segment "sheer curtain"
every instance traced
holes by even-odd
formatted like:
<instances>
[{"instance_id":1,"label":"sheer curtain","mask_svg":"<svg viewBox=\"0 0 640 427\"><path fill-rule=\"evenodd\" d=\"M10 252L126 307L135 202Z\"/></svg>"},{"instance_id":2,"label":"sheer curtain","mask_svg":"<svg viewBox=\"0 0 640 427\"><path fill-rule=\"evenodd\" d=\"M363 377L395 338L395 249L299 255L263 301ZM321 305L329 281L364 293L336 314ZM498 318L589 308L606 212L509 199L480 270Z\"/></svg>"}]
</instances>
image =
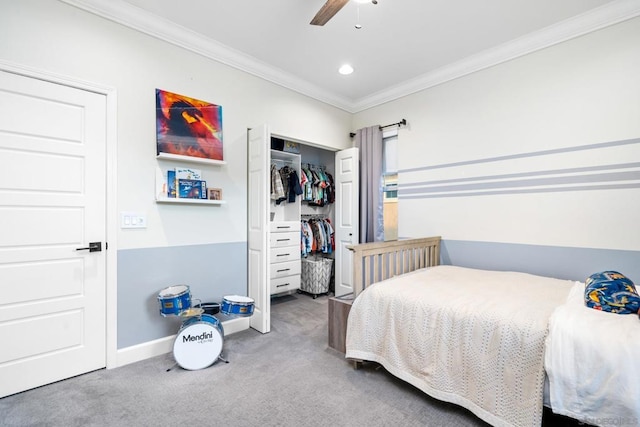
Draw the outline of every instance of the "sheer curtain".
<instances>
[{"instance_id":1,"label":"sheer curtain","mask_svg":"<svg viewBox=\"0 0 640 427\"><path fill-rule=\"evenodd\" d=\"M382 224L383 217L382 212L382 163L383 155L382 132L379 125L357 130L355 144L360 154L360 243L384 240L384 230Z\"/></svg>"}]
</instances>

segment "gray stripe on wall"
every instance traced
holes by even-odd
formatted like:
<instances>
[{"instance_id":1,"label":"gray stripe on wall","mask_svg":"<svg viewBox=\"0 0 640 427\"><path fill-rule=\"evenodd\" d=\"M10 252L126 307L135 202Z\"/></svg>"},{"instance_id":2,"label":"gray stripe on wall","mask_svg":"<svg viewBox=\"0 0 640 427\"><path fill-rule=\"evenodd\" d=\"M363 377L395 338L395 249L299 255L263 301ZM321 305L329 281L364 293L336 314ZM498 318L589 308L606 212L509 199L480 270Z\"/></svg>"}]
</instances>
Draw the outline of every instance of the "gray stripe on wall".
<instances>
[{"instance_id":1,"label":"gray stripe on wall","mask_svg":"<svg viewBox=\"0 0 640 427\"><path fill-rule=\"evenodd\" d=\"M406 199L417 199L434 198L457 197L483 196L496 195L519 194L527 194L544 193L585 191L602 190L627 189L633 189L640 188L640 183L633 184L606 185L584 186L557 187L549 188L530 189L518 190L490 191L468 193L457 193L424 195L424 194L411 196L407 196L399 194L397 198Z\"/></svg>"},{"instance_id":2,"label":"gray stripe on wall","mask_svg":"<svg viewBox=\"0 0 640 427\"><path fill-rule=\"evenodd\" d=\"M495 175L490 175L440 180L425 181L410 183L403 183L397 187L403 189L409 187L415 187L466 182L475 182L489 180L499 180L537 176L581 173L588 172L597 172L609 170L621 169L640 168L640 162L634 163L627 163L603 165L583 167L534 171Z\"/></svg>"},{"instance_id":3,"label":"gray stripe on wall","mask_svg":"<svg viewBox=\"0 0 640 427\"><path fill-rule=\"evenodd\" d=\"M509 271L516 271L563 279L583 281L591 274L607 270L617 271L625 275L633 281L637 287L640 286L640 251L619 250L519 244L452 240L443 240L441 244L441 259L443 264L490 270Z\"/></svg>"},{"instance_id":4,"label":"gray stripe on wall","mask_svg":"<svg viewBox=\"0 0 640 427\"><path fill-rule=\"evenodd\" d=\"M199 299L203 302L220 302L224 295L247 295L247 242L232 242L215 244L118 250L118 296L117 300L118 318L118 349L177 334L183 320L175 317L162 317L159 312L157 296L160 290L173 285L184 284L189 285L192 299Z\"/></svg>"},{"instance_id":5,"label":"gray stripe on wall","mask_svg":"<svg viewBox=\"0 0 640 427\"><path fill-rule=\"evenodd\" d=\"M582 175L503 181L455 185L446 185L434 187L430 186L405 189L398 188L398 198L419 198L415 195L422 197L466 196L521 193L583 190L596 189L612 189L635 188L640 187L640 182L629 184L621 183L625 181L640 181L640 171L631 171L629 172L620 172ZM618 184L573 186L573 184L598 183L606 182L621 182ZM548 186L544 188L529 189L540 186ZM457 192L450 194L444 193ZM457 193L462 191L466 193Z\"/></svg>"},{"instance_id":6,"label":"gray stripe on wall","mask_svg":"<svg viewBox=\"0 0 640 427\"><path fill-rule=\"evenodd\" d=\"M582 151L629 145L640 143L640 138L624 140L592 144L548 150L539 151L487 158L458 162L404 169L399 170L398 173L404 173L462 166L485 163L533 157Z\"/></svg>"}]
</instances>

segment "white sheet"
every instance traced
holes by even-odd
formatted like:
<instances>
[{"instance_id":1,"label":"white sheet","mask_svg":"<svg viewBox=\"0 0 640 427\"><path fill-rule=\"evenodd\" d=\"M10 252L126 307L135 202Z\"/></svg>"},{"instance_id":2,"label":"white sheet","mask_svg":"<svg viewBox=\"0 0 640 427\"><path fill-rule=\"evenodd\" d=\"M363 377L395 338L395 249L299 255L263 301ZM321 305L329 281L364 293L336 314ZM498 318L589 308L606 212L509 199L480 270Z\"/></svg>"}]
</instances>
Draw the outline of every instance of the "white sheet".
<instances>
[{"instance_id":1,"label":"white sheet","mask_svg":"<svg viewBox=\"0 0 640 427\"><path fill-rule=\"evenodd\" d=\"M584 283L576 283L572 289L565 304L557 308L550 319L550 331L547 339L545 355L545 365L549 381L550 403L554 413L565 415L590 424L604 426L640 426L640 320L637 315L621 315L598 311L584 306Z\"/></svg>"},{"instance_id":2,"label":"white sheet","mask_svg":"<svg viewBox=\"0 0 640 427\"><path fill-rule=\"evenodd\" d=\"M433 397L461 405L495 426L531 426L541 424L544 375L544 349L549 317L555 308L564 303L574 282L548 278L521 273L488 271L449 266L438 266L401 276L370 286L354 301L348 320L346 357L379 362L392 374L412 384Z\"/></svg>"}]
</instances>

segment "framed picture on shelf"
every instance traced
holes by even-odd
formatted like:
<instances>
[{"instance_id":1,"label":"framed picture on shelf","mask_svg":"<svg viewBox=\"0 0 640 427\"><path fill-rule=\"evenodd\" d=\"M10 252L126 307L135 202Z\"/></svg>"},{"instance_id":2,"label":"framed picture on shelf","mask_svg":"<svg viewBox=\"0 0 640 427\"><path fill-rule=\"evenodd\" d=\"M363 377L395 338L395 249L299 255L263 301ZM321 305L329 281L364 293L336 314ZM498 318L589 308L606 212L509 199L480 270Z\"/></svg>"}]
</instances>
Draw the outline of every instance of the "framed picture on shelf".
<instances>
[{"instance_id":1,"label":"framed picture on shelf","mask_svg":"<svg viewBox=\"0 0 640 427\"><path fill-rule=\"evenodd\" d=\"M218 188L209 188L208 191L208 199L211 200L222 200L222 189Z\"/></svg>"},{"instance_id":2,"label":"framed picture on shelf","mask_svg":"<svg viewBox=\"0 0 640 427\"><path fill-rule=\"evenodd\" d=\"M156 88L156 118L157 154L164 153L215 160L223 161L222 114L222 107L218 105L162 90Z\"/></svg>"}]
</instances>

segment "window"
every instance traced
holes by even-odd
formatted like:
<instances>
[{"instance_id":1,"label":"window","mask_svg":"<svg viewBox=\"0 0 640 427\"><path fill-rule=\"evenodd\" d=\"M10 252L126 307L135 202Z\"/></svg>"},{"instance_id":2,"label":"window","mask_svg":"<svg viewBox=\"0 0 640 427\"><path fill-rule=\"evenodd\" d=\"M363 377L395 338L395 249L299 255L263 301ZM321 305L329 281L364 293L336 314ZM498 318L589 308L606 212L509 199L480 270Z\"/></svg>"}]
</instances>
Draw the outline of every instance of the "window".
<instances>
[{"instance_id":1,"label":"window","mask_svg":"<svg viewBox=\"0 0 640 427\"><path fill-rule=\"evenodd\" d=\"M397 166L397 129L383 132L383 170L382 191L383 197L382 218L385 241L393 240L397 240L398 236L398 220L397 185L398 181Z\"/></svg>"}]
</instances>

